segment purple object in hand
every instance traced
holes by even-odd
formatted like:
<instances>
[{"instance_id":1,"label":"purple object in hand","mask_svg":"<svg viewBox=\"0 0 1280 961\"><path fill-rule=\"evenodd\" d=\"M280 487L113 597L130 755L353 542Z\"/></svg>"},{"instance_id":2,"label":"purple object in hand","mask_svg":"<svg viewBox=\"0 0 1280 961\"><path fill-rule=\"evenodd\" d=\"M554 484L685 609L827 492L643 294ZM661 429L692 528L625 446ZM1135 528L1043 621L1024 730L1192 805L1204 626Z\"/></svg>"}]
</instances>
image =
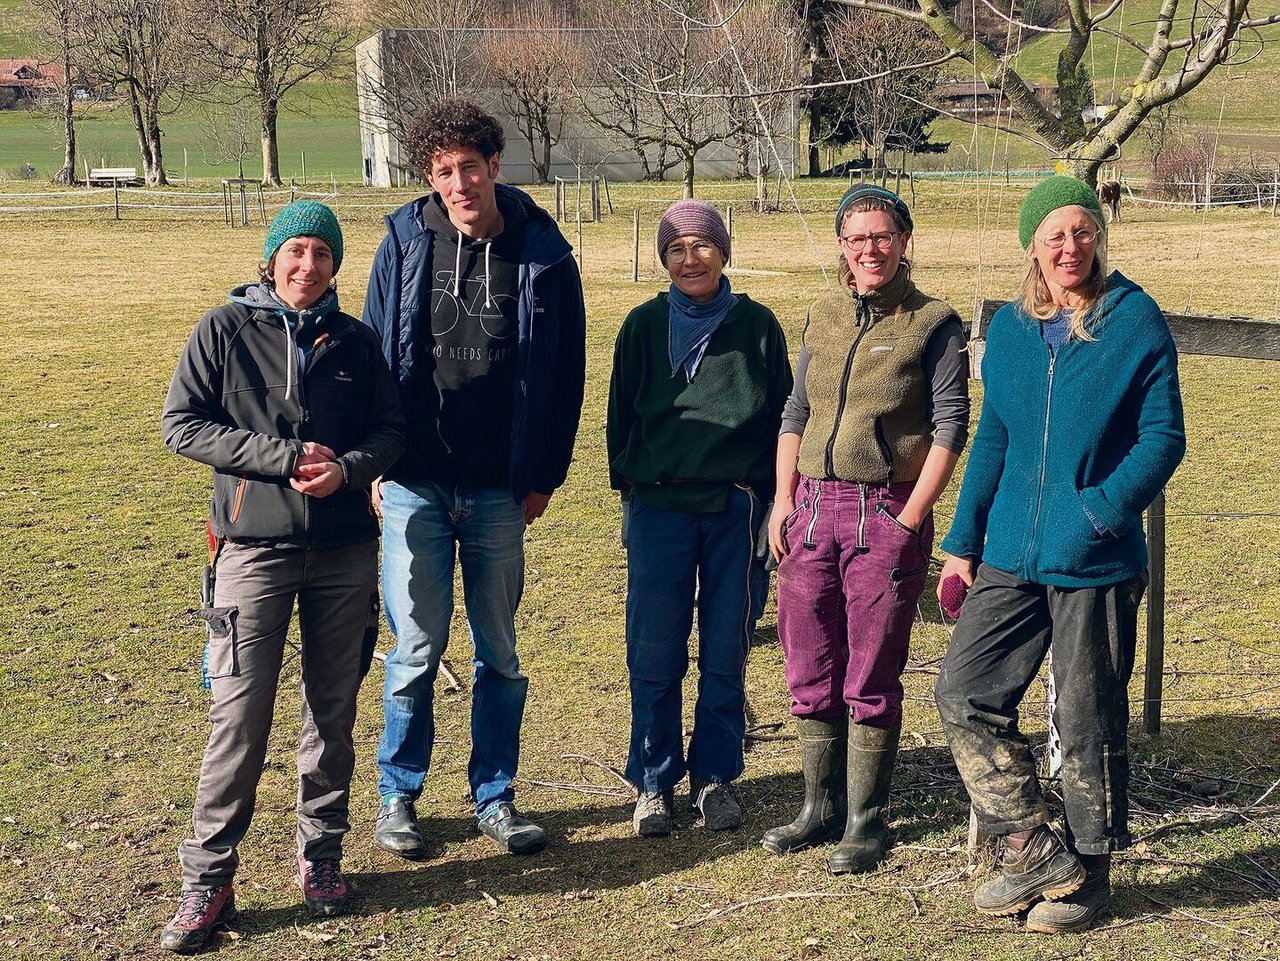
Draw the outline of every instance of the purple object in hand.
<instances>
[{"instance_id":1,"label":"purple object in hand","mask_svg":"<svg viewBox=\"0 0 1280 961\"><path fill-rule=\"evenodd\" d=\"M940 606L947 615L954 619L958 619L969 588L961 576L953 573L942 582L940 593Z\"/></svg>"}]
</instances>

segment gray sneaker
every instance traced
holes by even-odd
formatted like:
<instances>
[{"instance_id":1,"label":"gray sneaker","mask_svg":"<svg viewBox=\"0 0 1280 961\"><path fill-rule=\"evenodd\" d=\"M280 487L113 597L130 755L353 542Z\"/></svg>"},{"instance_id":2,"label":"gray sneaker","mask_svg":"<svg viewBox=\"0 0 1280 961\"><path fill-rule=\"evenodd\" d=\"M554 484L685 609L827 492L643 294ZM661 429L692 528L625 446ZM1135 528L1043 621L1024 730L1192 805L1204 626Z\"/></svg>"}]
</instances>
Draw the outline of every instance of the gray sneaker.
<instances>
[{"instance_id":1,"label":"gray sneaker","mask_svg":"<svg viewBox=\"0 0 1280 961\"><path fill-rule=\"evenodd\" d=\"M388 795L382 799L376 821L374 841L378 847L411 861L422 860L428 856L426 844L416 817L413 801L402 795Z\"/></svg>"},{"instance_id":2,"label":"gray sneaker","mask_svg":"<svg viewBox=\"0 0 1280 961\"><path fill-rule=\"evenodd\" d=\"M736 786L731 783L704 782L699 779L691 778L690 785L690 803L692 808L701 814L705 828L712 830L727 830L737 828L742 824L744 815L741 799Z\"/></svg>"},{"instance_id":3,"label":"gray sneaker","mask_svg":"<svg viewBox=\"0 0 1280 961\"><path fill-rule=\"evenodd\" d=\"M674 827L674 796L672 790L662 792L641 792L637 799L632 820L633 829L636 835L642 837L661 837L669 835Z\"/></svg>"}]
</instances>

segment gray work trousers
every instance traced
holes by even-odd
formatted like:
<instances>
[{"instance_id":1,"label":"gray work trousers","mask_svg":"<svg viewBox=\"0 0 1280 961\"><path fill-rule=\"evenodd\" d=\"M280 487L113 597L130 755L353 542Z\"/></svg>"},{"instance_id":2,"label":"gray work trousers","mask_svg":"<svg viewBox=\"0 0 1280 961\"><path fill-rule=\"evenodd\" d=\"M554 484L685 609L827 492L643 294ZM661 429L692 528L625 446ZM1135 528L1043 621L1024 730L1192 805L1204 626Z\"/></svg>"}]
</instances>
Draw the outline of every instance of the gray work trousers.
<instances>
[{"instance_id":1,"label":"gray work trousers","mask_svg":"<svg viewBox=\"0 0 1280 961\"><path fill-rule=\"evenodd\" d=\"M1029 741L1018 728L1018 707L1051 647L1056 699L1053 716L1062 744L1061 782L1067 840L1077 854L1099 855L1128 847L1128 684L1134 665L1138 606L1146 584L1145 576L1102 587L1069 589L1035 584L982 563L966 599L936 683L936 701L950 748L982 827L990 834L1005 835L1033 828L1049 820Z\"/></svg>"},{"instance_id":2,"label":"gray work trousers","mask_svg":"<svg viewBox=\"0 0 1280 961\"><path fill-rule=\"evenodd\" d=\"M249 828L265 756L290 620L297 600L301 638L302 727L298 753L297 846L299 855L309 860L341 857L342 836L348 831L349 788L354 766L353 737L362 643L370 619L377 572L377 540L340 548L321 549L225 544L217 562L214 608L202 613L211 627L208 672L212 682L211 732L202 763L193 814L193 836L179 844L179 857L184 889L210 889L230 882L238 864L237 847Z\"/></svg>"}]
</instances>

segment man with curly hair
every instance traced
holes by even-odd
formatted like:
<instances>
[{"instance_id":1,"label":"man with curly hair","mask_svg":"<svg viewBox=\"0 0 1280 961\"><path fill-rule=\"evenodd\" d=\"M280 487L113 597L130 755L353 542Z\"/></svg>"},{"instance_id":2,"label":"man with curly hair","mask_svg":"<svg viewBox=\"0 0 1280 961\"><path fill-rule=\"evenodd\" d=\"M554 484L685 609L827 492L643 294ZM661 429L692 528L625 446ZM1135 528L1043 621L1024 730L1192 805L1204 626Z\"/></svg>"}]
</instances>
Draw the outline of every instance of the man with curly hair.
<instances>
[{"instance_id":1,"label":"man with curly hair","mask_svg":"<svg viewBox=\"0 0 1280 961\"><path fill-rule=\"evenodd\" d=\"M384 693L385 728L378 749L380 803L375 843L411 861L428 856L413 804L422 792L434 745L433 690L452 615L455 560L461 563L465 607L474 653L469 780L480 830L510 853L531 854L544 848L547 834L513 805L520 733L528 685L516 655L514 618L524 583L523 530L543 515L554 492L566 479L580 416L585 373L585 314L580 277L570 247L549 215L520 190L497 182L505 135L496 120L465 99L447 99L431 105L414 124L406 144L411 161L434 190L386 217L387 234L374 258L363 318L381 337L385 356L396 377L408 422L407 450L378 485L384 522L383 593L396 646L387 659Z\"/></svg>"}]
</instances>

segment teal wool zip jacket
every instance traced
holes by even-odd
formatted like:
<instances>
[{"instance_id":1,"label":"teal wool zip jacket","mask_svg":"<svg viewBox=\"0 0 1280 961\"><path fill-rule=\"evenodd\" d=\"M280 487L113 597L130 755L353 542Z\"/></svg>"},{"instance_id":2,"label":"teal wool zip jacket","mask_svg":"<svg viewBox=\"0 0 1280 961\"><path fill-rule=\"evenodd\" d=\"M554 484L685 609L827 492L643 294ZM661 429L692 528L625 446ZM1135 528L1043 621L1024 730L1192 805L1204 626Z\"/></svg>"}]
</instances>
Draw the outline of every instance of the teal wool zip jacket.
<instances>
[{"instance_id":1,"label":"teal wool zip jacket","mask_svg":"<svg viewBox=\"0 0 1280 961\"><path fill-rule=\"evenodd\" d=\"M1089 326L1093 341L1072 339L1053 353L1040 335L1039 321L1026 315L1017 301L999 309L990 326L982 366L984 400L953 522L941 548L952 555L973 557L1027 581L1066 588L1103 586L1132 578L1146 568L1147 553L1140 515L1170 479L1185 453L1185 435L1174 342L1159 307L1141 288L1118 273L1110 275L1100 316Z\"/></svg>"}]
</instances>

